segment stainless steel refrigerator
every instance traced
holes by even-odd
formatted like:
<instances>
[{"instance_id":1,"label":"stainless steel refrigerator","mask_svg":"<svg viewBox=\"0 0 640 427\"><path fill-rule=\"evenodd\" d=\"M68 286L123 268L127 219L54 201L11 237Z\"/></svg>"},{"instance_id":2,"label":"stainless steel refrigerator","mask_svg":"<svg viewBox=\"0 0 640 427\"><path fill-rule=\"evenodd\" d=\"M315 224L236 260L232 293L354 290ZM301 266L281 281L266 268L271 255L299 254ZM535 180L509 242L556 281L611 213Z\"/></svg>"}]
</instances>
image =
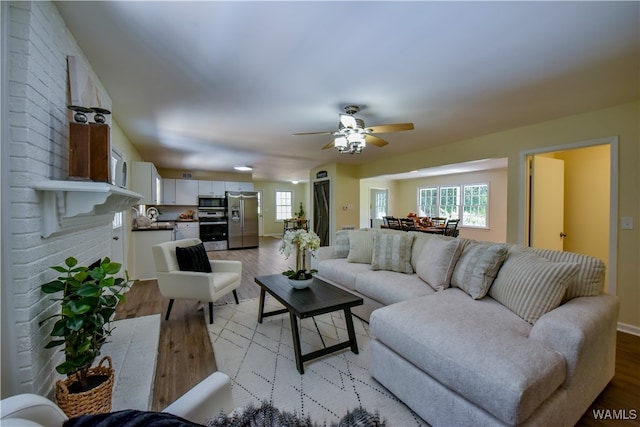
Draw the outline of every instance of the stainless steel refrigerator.
<instances>
[{"instance_id":1,"label":"stainless steel refrigerator","mask_svg":"<svg viewBox=\"0 0 640 427\"><path fill-rule=\"evenodd\" d=\"M228 249L251 248L258 247L259 243L258 234L258 198L256 192L238 192L226 191L228 213L227 217L228 225Z\"/></svg>"}]
</instances>

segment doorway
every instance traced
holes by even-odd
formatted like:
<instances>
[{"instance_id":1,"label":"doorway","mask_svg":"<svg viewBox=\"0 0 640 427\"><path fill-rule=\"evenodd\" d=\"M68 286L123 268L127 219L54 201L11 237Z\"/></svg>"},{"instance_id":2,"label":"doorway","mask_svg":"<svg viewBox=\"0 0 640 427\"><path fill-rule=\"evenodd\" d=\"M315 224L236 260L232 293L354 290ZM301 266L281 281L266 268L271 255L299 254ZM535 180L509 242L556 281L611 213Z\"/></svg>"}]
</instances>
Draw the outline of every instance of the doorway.
<instances>
[{"instance_id":1,"label":"doorway","mask_svg":"<svg viewBox=\"0 0 640 427\"><path fill-rule=\"evenodd\" d=\"M330 246L330 237L329 233L330 227L330 182L327 178L327 180L318 181L314 182L313 222L314 232L320 237L320 246Z\"/></svg>"},{"instance_id":2,"label":"doorway","mask_svg":"<svg viewBox=\"0 0 640 427\"><path fill-rule=\"evenodd\" d=\"M560 146L524 153L522 166L524 171L522 214L523 224L521 240L525 246L565 250L595 257L604 260L608 273L605 279L605 288L608 293L615 294L616 274L615 268L617 253L617 137L612 137Z\"/></svg>"},{"instance_id":3,"label":"doorway","mask_svg":"<svg viewBox=\"0 0 640 427\"><path fill-rule=\"evenodd\" d=\"M370 227L376 229L380 228L383 223L383 217L387 216L388 208L388 189L370 188L370 204L369 202L370 209Z\"/></svg>"}]
</instances>

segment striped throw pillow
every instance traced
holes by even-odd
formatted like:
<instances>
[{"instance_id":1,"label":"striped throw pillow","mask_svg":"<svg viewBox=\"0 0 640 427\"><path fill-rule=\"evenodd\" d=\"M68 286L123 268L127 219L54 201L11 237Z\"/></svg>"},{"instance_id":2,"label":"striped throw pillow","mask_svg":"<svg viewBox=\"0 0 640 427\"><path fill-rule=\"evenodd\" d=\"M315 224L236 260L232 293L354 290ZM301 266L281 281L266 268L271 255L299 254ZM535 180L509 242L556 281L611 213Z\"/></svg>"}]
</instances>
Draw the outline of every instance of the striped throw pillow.
<instances>
[{"instance_id":1,"label":"striped throw pillow","mask_svg":"<svg viewBox=\"0 0 640 427\"><path fill-rule=\"evenodd\" d=\"M533 324L543 315L559 306L570 282L578 271L578 263L555 263L531 253L517 252L512 252L504 263L489 291L489 295L528 322Z\"/></svg>"},{"instance_id":2,"label":"striped throw pillow","mask_svg":"<svg viewBox=\"0 0 640 427\"><path fill-rule=\"evenodd\" d=\"M409 274L414 272L410 261L413 241L413 236L407 233L399 234L385 234L375 231L374 235L371 268L373 270L386 270Z\"/></svg>"},{"instance_id":3,"label":"striped throw pillow","mask_svg":"<svg viewBox=\"0 0 640 427\"><path fill-rule=\"evenodd\" d=\"M453 272L451 279L451 285L460 288L468 294L474 299L481 299L486 295L508 254L508 250L506 245L498 244L486 244L470 243L465 246Z\"/></svg>"}]
</instances>

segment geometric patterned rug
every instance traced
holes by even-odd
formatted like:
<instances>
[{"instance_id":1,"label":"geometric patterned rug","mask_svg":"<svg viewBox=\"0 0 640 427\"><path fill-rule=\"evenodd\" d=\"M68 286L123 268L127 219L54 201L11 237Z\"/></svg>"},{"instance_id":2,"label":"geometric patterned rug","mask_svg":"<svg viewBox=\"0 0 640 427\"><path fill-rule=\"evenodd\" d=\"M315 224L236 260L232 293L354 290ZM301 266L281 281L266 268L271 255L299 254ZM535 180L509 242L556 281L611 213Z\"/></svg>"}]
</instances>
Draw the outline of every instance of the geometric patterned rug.
<instances>
[{"instance_id":1,"label":"geometric patterned rug","mask_svg":"<svg viewBox=\"0 0 640 427\"><path fill-rule=\"evenodd\" d=\"M304 367L305 372L302 376L296 368L291 335L289 315L285 314L264 318L262 325L257 322L258 305L259 299L244 300L237 305L233 303L214 307L214 324L208 324L208 310L203 310L218 369L228 375L232 381L232 390L235 407L243 407L253 402L257 407L262 401L267 401L279 409L295 413L319 423L337 422L349 411L359 407L378 414L391 426L428 426L424 421L369 375L368 371L370 338L368 324L355 317L353 319L360 354L354 354L348 348L324 357L305 362ZM305 354L348 339L343 313L340 311L311 318L303 319L299 322L302 353ZM267 295L265 312L283 307L275 300Z\"/></svg>"}]
</instances>

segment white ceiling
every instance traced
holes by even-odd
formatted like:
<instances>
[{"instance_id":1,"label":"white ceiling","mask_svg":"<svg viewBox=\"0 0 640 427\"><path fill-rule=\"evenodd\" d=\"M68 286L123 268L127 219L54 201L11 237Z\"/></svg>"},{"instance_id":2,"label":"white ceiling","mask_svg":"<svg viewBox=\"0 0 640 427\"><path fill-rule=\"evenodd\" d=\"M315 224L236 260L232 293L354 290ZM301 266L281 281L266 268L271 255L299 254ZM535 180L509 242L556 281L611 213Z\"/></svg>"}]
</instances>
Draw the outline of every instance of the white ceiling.
<instances>
[{"instance_id":1,"label":"white ceiling","mask_svg":"<svg viewBox=\"0 0 640 427\"><path fill-rule=\"evenodd\" d=\"M234 164L254 165L254 180L308 180L308 169L328 162L363 163L419 149L640 99L640 2L311 2L56 1L57 8L112 99L113 117L144 158L160 167L187 171L204 170L231 171ZM391 143L383 148L369 147L360 155L340 155L334 150L321 150L330 140L330 135L292 136L295 132L335 130L342 107L353 103L364 107L358 115L369 125L413 121L416 130L379 135Z\"/></svg>"}]
</instances>

